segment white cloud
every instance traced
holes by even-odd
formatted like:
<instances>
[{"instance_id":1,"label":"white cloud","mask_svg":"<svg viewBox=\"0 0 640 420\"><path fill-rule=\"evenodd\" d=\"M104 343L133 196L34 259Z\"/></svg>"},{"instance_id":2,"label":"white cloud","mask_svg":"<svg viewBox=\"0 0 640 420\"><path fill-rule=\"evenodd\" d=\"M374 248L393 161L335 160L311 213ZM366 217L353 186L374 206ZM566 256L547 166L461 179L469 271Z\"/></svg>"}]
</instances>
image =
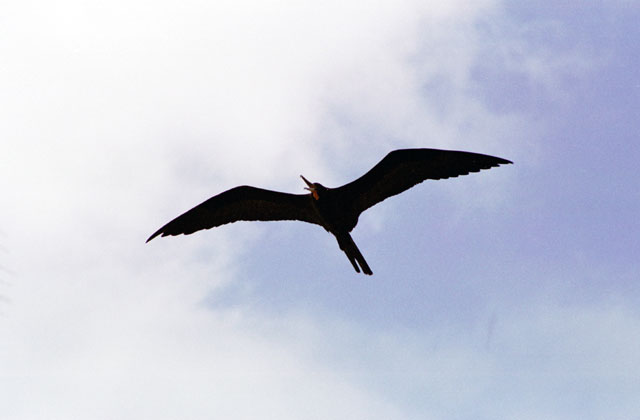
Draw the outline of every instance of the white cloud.
<instances>
[{"instance_id":1,"label":"white cloud","mask_svg":"<svg viewBox=\"0 0 640 420\"><path fill-rule=\"evenodd\" d=\"M390 332L314 312L273 314L246 307L209 308L205 297L234 281L243 256L240 251L259 235L260 227L217 231L214 242L200 235L143 244L147 236L169 217L220 190L240 182L290 190L300 189L299 172L334 186L366 168L352 158L372 163L391 147L410 145L451 146L455 144L497 146L490 134L520 123L515 117L491 113L467 91L471 69L480 48L473 22L497 6L495 2L373 2L279 2L112 2L107 5L68 1L55 3L35 2L7 9L0 46L5 62L0 69L3 158L0 175L8 183L0 199L2 216L0 265L10 270L2 273L0 312L0 394L4 396L2 416L10 419L51 418L351 418L445 418L448 411L470 419L477 403L489 414L535 412L517 402L503 400L504 408L487 405L487 393L504 391L501 380L509 381L512 370L499 357L522 361L529 354L516 343L543 342L534 356L551 371L569 358L578 370L604 359L606 371L592 371L593 377L615 382L627 366L616 357L635 358L637 315L626 312L580 312L580 319L596 325L596 330L580 329L568 313L524 317L498 324L491 350L444 328L429 334L412 331ZM585 345L582 359L552 338L565 333ZM524 368L525 384L540 385L534 364ZM613 331L623 331L628 338L609 346ZM560 404L553 395L542 393L540 403ZM561 356L560 361L542 361L545 350ZM566 376L558 389L565 389L577 377Z\"/></svg>"},{"instance_id":2,"label":"white cloud","mask_svg":"<svg viewBox=\"0 0 640 420\"><path fill-rule=\"evenodd\" d=\"M193 303L178 284L159 284L145 292L94 283L67 288L58 280L68 297L45 293L51 299L60 299L70 306L49 305L39 312L21 303L3 323L3 336L12 338L1 354L8 363L3 365L3 395L11 397L4 414L9 418L35 418L45 413L51 418L87 416L110 419L114 416L170 418L181 417L206 418L214 414L234 418L322 418L347 415L352 418L450 418L505 417L596 418L613 412L623 417L639 408L632 403L639 376L638 359L640 316L627 308L611 305L600 308L533 305L524 312L498 315L488 342L486 324L462 331L452 325L432 329L428 334L404 330L385 331L320 315L290 314L269 319L247 307L214 311ZM35 290L17 298L17 302L40 298ZM70 298L72 289L82 302ZM600 405L597 399L609 401L611 405Z\"/></svg>"}]
</instances>

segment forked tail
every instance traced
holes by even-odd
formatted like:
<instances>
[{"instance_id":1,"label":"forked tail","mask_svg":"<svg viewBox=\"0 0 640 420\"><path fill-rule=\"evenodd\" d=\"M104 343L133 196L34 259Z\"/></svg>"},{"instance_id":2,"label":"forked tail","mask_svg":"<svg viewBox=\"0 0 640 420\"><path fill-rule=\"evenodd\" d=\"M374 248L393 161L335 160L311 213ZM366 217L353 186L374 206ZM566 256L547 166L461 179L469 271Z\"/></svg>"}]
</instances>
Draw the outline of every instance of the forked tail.
<instances>
[{"instance_id":1,"label":"forked tail","mask_svg":"<svg viewBox=\"0 0 640 420\"><path fill-rule=\"evenodd\" d=\"M373 274L369 266L353 240L349 233L348 233L337 236L336 237L341 250L343 250L346 255L356 271L356 272L360 273L360 267L363 273L369 275Z\"/></svg>"}]
</instances>

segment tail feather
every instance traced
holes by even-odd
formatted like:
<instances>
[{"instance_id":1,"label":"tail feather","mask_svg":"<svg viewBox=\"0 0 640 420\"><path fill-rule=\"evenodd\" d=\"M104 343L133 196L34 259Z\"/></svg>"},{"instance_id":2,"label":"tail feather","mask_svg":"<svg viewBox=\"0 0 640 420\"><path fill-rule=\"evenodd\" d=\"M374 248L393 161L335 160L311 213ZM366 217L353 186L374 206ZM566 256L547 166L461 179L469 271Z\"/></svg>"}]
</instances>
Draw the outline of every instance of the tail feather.
<instances>
[{"instance_id":1,"label":"tail feather","mask_svg":"<svg viewBox=\"0 0 640 420\"><path fill-rule=\"evenodd\" d=\"M346 255L356 271L356 272L360 273L359 267L361 268L363 273L369 275L373 274L369 266L353 240L349 233L343 235L337 236L338 243L341 249Z\"/></svg>"}]
</instances>

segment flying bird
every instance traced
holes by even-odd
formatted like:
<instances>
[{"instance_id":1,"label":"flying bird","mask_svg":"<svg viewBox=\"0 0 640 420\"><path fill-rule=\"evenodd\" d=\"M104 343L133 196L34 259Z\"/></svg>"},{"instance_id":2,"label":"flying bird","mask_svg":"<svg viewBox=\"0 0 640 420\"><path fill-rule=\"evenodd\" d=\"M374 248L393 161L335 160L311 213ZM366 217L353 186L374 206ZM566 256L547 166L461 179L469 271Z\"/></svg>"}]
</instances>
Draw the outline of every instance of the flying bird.
<instances>
[{"instance_id":1,"label":"flying bird","mask_svg":"<svg viewBox=\"0 0 640 420\"><path fill-rule=\"evenodd\" d=\"M184 235L238 221L261 221L294 220L317 224L335 236L341 250L345 253L356 272L371 275L372 271L350 235L357 223L361 213L385 199L398 194L426 180L437 180L459 176L513 162L502 158L476 153L422 148L418 149L401 149L390 152L376 165L361 177L338 188L328 188L319 183L311 182L301 175L309 194L291 194L247 186L238 186L212 197L164 225L148 238L147 242L158 236Z\"/></svg>"}]
</instances>

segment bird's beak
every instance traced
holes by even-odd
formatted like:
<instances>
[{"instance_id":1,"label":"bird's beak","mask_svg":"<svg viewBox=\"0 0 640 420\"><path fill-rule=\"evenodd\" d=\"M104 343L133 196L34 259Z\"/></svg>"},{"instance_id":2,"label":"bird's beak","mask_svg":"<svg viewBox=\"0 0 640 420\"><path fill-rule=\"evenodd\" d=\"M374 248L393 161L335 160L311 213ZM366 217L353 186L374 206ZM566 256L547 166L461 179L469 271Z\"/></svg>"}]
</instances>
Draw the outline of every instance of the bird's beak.
<instances>
[{"instance_id":1,"label":"bird's beak","mask_svg":"<svg viewBox=\"0 0 640 420\"><path fill-rule=\"evenodd\" d=\"M313 191L315 190L315 188L312 183L307 180L304 176L300 175L300 176L305 183L306 183L308 187L305 187L306 190Z\"/></svg>"},{"instance_id":2,"label":"bird's beak","mask_svg":"<svg viewBox=\"0 0 640 420\"><path fill-rule=\"evenodd\" d=\"M312 183L307 180L304 176L300 175L300 176L305 183L306 183L308 187L303 188L311 192L312 196L317 200L319 199L316 189Z\"/></svg>"}]
</instances>

